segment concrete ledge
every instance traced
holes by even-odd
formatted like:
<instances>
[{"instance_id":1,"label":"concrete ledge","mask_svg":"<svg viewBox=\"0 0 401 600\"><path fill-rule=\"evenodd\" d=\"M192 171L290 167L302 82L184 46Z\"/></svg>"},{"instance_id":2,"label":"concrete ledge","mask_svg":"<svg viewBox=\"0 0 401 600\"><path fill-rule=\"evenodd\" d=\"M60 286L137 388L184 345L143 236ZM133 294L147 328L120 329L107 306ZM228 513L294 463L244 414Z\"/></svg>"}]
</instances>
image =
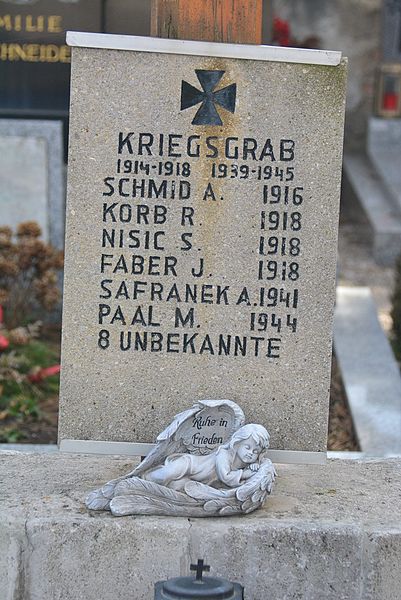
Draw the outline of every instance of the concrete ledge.
<instances>
[{"instance_id":1,"label":"concrete ledge","mask_svg":"<svg viewBox=\"0 0 401 600\"><path fill-rule=\"evenodd\" d=\"M19 452L50 453L58 452L59 450L57 444L26 444L18 443L20 444L6 443L0 443L0 453L5 452L12 453Z\"/></svg>"},{"instance_id":2,"label":"concrete ledge","mask_svg":"<svg viewBox=\"0 0 401 600\"><path fill-rule=\"evenodd\" d=\"M355 217L357 211L353 205L357 204L360 214L357 218L367 224L371 234L372 252L377 263L384 265L393 265L401 251L401 216L399 210L395 205L378 173L365 155L359 154L345 154L344 159L344 174L343 201L347 206L347 210L352 212Z\"/></svg>"},{"instance_id":3,"label":"concrete ledge","mask_svg":"<svg viewBox=\"0 0 401 600\"><path fill-rule=\"evenodd\" d=\"M137 600L152 600L155 581L188 573L189 562L203 556L212 566L212 573L243 583L247 600L321 599L396 600L401 598L401 522L400 515L401 479L401 460L373 461L330 460L326 466L279 466L279 476L274 494L264 509L243 518L199 519L148 517L114 518L105 513L88 513L83 505L84 494L101 483L128 471L132 463L125 458L116 457L51 454L0 454L0 483L1 497L0 524L0 600L67 600L81 598L87 600L130 598Z\"/></svg>"}]
</instances>

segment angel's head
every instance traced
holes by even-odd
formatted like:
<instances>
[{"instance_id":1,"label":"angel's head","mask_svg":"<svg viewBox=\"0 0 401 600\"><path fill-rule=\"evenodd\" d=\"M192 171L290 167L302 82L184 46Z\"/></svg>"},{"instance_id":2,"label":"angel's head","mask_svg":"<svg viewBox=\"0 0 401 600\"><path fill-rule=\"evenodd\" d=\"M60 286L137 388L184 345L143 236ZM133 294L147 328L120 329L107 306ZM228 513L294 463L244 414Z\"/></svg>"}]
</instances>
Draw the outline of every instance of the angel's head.
<instances>
[{"instance_id":1,"label":"angel's head","mask_svg":"<svg viewBox=\"0 0 401 600\"><path fill-rule=\"evenodd\" d=\"M270 437L266 429L262 426L258 424L247 424L236 431L232 436L226 447L235 449L238 456L243 463L250 464L256 462L263 450L269 447L269 441Z\"/></svg>"}]
</instances>

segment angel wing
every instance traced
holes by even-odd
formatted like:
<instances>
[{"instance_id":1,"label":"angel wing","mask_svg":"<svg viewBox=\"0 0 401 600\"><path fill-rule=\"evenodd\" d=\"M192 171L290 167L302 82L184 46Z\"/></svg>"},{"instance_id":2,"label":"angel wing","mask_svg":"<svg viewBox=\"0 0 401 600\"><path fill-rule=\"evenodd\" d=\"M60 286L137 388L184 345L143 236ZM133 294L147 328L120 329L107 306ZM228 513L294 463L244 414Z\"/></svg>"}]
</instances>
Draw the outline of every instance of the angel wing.
<instances>
[{"instance_id":1,"label":"angel wing","mask_svg":"<svg viewBox=\"0 0 401 600\"><path fill-rule=\"evenodd\" d=\"M236 498L235 497L236 488L222 489L213 487L203 483L195 481L188 481L185 485L185 491L190 497L194 499L206 501L216 499Z\"/></svg>"},{"instance_id":2,"label":"angel wing","mask_svg":"<svg viewBox=\"0 0 401 600\"><path fill-rule=\"evenodd\" d=\"M114 492L116 485L125 477L121 477L110 481L104 485L100 488L93 491L89 493L85 500L85 504L88 509L95 510L109 510L110 506L110 502L114 496Z\"/></svg>"},{"instance_id":3,"label":"angel wing","mask_svg":"<svg viewBox=\"0 0 401 600\"><path fill-rule=\"evenodd\" d=\"M273 464L269 459L265 459L261 464L259 469L254 475L236 490L236 497L241 505L241 512L248 513L252 512L262 505L267 495L271 493L272 488L275 477L277 474Z\"/></svg>"},{"instance_id":4,"label":"angel wing","mask_svg":"<svg viewBox=\"0 0 401 600\"><path fill-rule=\"evenodd\" d=\"M191 408L178 414L171 423L157 438L156 445L140 464L128 474L107 483L100 488L90 493L87 497L85 502L87 507L93 510L109 510L113 499L117 496L116 487L122 482L140 476L151 469L164 463L168 456L188 452L188 436L193 426L192 419L202 411L206 413L208 409L230 415L229 424L224 434L226 438L224 442L245 422L245 417L241 408L234 402L230 400L213 400L207 399L196 402ZM214 450L206 448L205 453Z\"/></svg>"},{"instance_id":5,"label":"angel wing","mask_svg":"<svg viewBox=\"0 0 401 600\"><path fill-rule=\"evenodd\" d=\"M115 489L117 485L132 478L140 475L155 466L162 464L166 457L174 453L186 452L186 449L181 439L170 438L161 440L135 469L129 473L117 479L110 481L100 488L91 492L87 497L85 501L87 508L94 510L109 510L111 501L115 495Z\"/></svg>"},{"instance_id":6,"label":"angel wing","mask_svg":"<svg viewBox=\"0 0 401 600\"><path fill-rule=\"evenodd\" d=\"M205 512L203 516L213 515L226 516L243 513L248 513L252 512L262 505L265 499L267 494L270 494L276 473L274 466L269 459L265 459L261 464L259 470L248 480L243 484L237 488L225 489L214 488L199 482L193 481L186 482L185 491L187 495L196 500L204 502L203 509Z\"/></svg>"},{"instance_id":7,"label":"angel wing","mask_svg":"<svg viewBox=\"0 0 401 600\"><path fill-rule=\"evenodd\" d=\"M155 483L140 479L139 477L135 477L119 482L115 489L115 494L110 503L110 510L114 516L122 516L132 514L177 515L196 515L197 511L202 517L203 504L181 492L173 490Z\"/></svg>"},{"instance_id":8,"label":"angel wing","mask_svg":"<svg viewBox=\"0 0 401 600\"><path fill-rule=\"evenodd\" d=\"M188 451L184 438L185 430L189 428L189 422L199 412L207 408L227 410L231 410L233 417L233 426L226 431L227 439L240 427L245 423L245 416L241 408L234 402L228 399L218 400L211 400L207 399L198 401L190 408L178 414L167 428L159 434L156 440L156 445L139 465L130 473L126 477L137 476L152 468L164 463L165 459L173 454L180 453L184 453Z\"/></svg>"},{"instance_id":9,"label":"angel wing","mask_svg":"<svg viewBox=\"0 0 401 600\"><path fill-rule=\"evenodd\" d=\"M139 465L129 474L125 477L137 476L154 467L164 463L164 460L169 456L176 453L182 453L186 452L186 448L179 434L180 427L196 414L200 409L200 401L190 408L178 414L167 428L159 434L156 440L156 445Z\"/></svg>"},{"instance_id":10,"label":"angel wing","mask_svg":"<svg viewBox=\"0 0 401 600\"><path fill-rule=\"evenodd\" d=\"M187 516L206 517L216 514L233 514L241 512L240 506L235 497L235 493L222 497L218 495L218 490L214 490L216 497L208 495L210 499L205 502L205 498L201 498L202 494L199 494L199 499L182 492L176 491L152 482L147 481L137 477L119 482L115 489L115 494L110 503L110 510L114 516L139 515ZM198 484L204 488L213 491L208 485Z\"/></svg>"}]
</instances>

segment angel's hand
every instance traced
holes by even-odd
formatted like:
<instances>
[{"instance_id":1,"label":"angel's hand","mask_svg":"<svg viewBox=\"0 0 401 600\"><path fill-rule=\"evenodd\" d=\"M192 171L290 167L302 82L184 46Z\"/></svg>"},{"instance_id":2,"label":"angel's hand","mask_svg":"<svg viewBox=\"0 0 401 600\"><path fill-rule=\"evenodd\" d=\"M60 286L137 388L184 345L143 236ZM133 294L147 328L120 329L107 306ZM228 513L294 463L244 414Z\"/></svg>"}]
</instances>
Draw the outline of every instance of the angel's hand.
<instances>
[{"instance_id":1,"label":"angel's hand","mask_svg":"<svg viewBox=\"0 0 401 600\"><path fill-rule=\"evenodd\" d=\"M254 471L249 468L251 467L246 467L248 468L243 469L243 473L241 478L245 480L248 479L254 475Z\"/></svg>"},{"instance_id":2,"label":"angel's hand","mask_svg":"<svg viewBox=\"0 0 401 600\"><path fill-rule=\"evenodd\" d=\"M260 466L259 463L255 462L256 463L253 463L249 465L249 469L254 472L258 471Z\"/></svg>"}]
</instances>

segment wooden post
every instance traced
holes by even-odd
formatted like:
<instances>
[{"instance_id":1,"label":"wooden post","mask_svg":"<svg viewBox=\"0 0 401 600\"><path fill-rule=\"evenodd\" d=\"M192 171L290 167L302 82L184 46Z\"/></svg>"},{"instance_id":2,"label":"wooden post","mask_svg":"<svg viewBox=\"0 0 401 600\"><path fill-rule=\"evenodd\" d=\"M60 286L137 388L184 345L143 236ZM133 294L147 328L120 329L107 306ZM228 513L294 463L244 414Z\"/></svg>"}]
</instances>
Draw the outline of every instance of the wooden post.
<instances>
[{"instance_id":1,"label":"wooden post","mask_svg":"<svg viewBox=\"0 0 401 600\"><path fill-rule=\"evenodd\" d=\"M152 0L151 35L155 37L237 43L261 44L262 36L262 0Z\"/></svg>"}]
</instances>

